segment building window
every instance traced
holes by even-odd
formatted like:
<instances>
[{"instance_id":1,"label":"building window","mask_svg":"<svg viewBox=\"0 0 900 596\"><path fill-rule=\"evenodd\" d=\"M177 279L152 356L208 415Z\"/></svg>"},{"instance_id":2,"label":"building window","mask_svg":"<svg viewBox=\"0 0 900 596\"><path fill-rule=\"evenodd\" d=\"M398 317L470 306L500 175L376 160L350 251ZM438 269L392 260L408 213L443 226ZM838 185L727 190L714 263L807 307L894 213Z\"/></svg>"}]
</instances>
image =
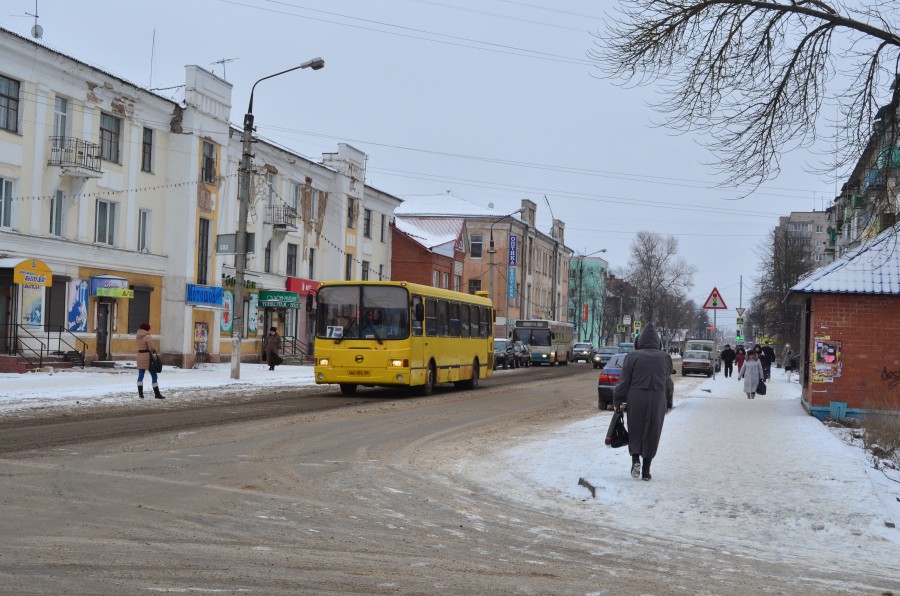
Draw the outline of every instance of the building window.
<instances>
[{"instance_id":1,"label":"building window","mask_svg":"<svg viewBox=\"0 0 900 596\"><path fill-rule=\"evenodd\" d=\"M443 273L442 274L442 283L441 287L444 289L449 289L449 274L445 272Z\"/></svg>"},{"instance_id":2,"label":"building window","mask_svg":"<svg viewBox=\"0 0 900 596\"><path fill-rule=\"evenodd\" d=\"M481 290L481 279L470 279L468 283L468 293L473 294Z\"/></svg>"},{"instance_id":3,"label":"building window","mask_svg":"<svg viewBox=\"0 0 900 596\"><path fill-rule=\"evenodd\" d=\"M204 140L202 148L202 154L201 177L202 181L206 183L214 183L216 179L216 172L215 145Z\"/></svg>"},{"instance_id":4,"label":"building window","mask_svg":"<svg viewBox=\"0 0 900 596\"><path fill-rule=\"evenodd\" d=\"M315 262L316 248L309 248L308 271L308 279L313 280L315 279Z\"/></svg>"},{"instance_id":5,"label":"building window","mask_svg":"<svg viewBox=\"0 0 900 596\"><path fill-rule=\"evenodd\" d=\"M63 236L64 231L63 222L63 190L57 190L55 194L51 199L50 206L50 226L49 231L50 235L59 237Z\"/></svg>"},{"instance_id":6,"label":"building window","mask_svg":"<svg viewBox=\"0 0 900 596\"><path fill-rule=\"evenodd\" d=\"M65 138L68 132L68 103L66 98L56 96L54 106L54 119L52 147L59 150L63 149L65 145Z\"/></svg>"},{"instance_id":7,"label":"building window","mask_svg":"<svg viewBox=\"0 0 900 596\"><path fill-rule=\"evenodd\" d=\"M100 131L101 159L111 162L120 163L121 119L117 117L104 113L101 114Z\"/></svg>"},{"instance_id":8,"label":"building window","mask_svg":"<svg viewBox=\"0 0 900 596\"><path fill-rule=\"evenodd\" d=\"M205 218L200 218L199 224L198 241L198 255L197 278L197 283L201 285L208 285L208 276L210 249L210 220Z\"/></svg>"},{"instance_id":9,"label":"building window","mask_svg":"<svg viewBox=\"0 0 900 596\"><path fill-rule=\"evenodd\" d=\"M116 203L108 201L99 198L96 203L95 236L95 242L112 246L115 241Z\"/></svg>"},{"instance_id":10,"label":"building window","mask_svg":"<svg viewBox=\"0 0 900 596\"><path fill-rule=\"evenodd\" d=\"M298 244L288 243L287 248L286 275L297 277L297 266Z\"/></svg>"},{"instance_id":11,"label":"building window","mask_svg":"<svg viewBox=\"0 0 900 596\"><path fill-rule=\"evenodd\" d=\"M365 281L365 280L369 280L369 265L370 265L369 261L363 260L361 267L361 279Z\"/></svg>"},{"instance_id":12,"label":"building window","mask_svg":"<svg viewBox=\"0 0 900 596\"><path fill-rule=\"evenodd\" d=\"M152 158L153 136L153 130L144 126L143 130L142 149L141 170L144 172L152 172Z\"/></svg>"},{"instance_id":13,"label":"building window","mask_svg":"<svg viewBox=\"0 0 900 596\"><path fill-rule=\"evenodd\" d=\"M347 228L355 229L355 217L356 199L348 196L347 209Z\"/></svg>"},{"instance_id":14,"label":"building window","mask_svg":"<svg viewBox=\"0 0 900 596\"><path fill-rule=\"evenodd\" d=\"M820 263L822 256L821 254L816 254L815 257L815 261Z\"/></svg>"},{"instance_id":15,"label":"building window","mask_svg":"<svg viewBox=\"0 0 900 596\"><path fill-rule=\"evenodd\" d=\"M0 129L7 130L13 132L18 132L19 96L20 82L0 75Z\"/></svg>"},{"instance_id":16,"label":"building window","mask_svg":"<svg viewBox=\"0 0 900 596\"><path fill-rule=\"evenodd\" d=\"M380 241L383 243L385 242L386 226L386 214L381 213Z\"/></svg>"},{"instance_id":17,"label":"building window","mask_svg":"<svg viewBox=\"0 0 900 596\"><path fill-rule=\"evenodd\" d=\"M310 217L313 222L318 218L319 196L319 189L312 189L311 193L310 210Z\"/></svg>"},{"instance_id":18,"label":"building window","mask_svg":"<svg viewBox=\"0 0 900 596\"><path fill-rule=\"evenodd\" d=\"M12 180L0 178L0 227L10 227L11 223L12 193Z\"/></svg>"},{"instance_id":19,"label":"building window","mask_svg":"<svg viewBox=\"0 0 900 596\"><path fill-rule=\"evenodd\" d=\"M817 225L816 228L816 233L823 233L824 231L824 227L821 225Z\"/></svg>"},{"instance_id":20,"label":"building window","mask_svg":"<svg viewBox=\"0 0 900 596\"><path fill-rule=\"evenodd\" d=\"M454 275L454 277L453 290L458 292L461 291L461 275Z\"/></svg>"},{"instance_id":21,"label":"building window","mask_svg":"<svg viewBox=\"0 0 900 596\"><path fill-rule=\"evenodd\" d=\"M352 253L345 253L345 280L353 280L353 269L354 259Z\"/></svg>"},{"instance_id":22,"label":"building window","mask_svg":"<svg viewBox=\"0 0 900 596\"><path fill-rule=\"evenodd\" d=\"M440 273L439 271L435 270L433 271L433 275L432 286L435 287L439 287Z\"/></svg>"},{"instance_id":23,"label":"building window","mask_svg":"<svg viewBox=\"0 0 900 596\"><path fill-rule=\"evenodd\" d=\"M364 224L363 233L365 238L371 238L372 211L371 209L364 209Z\"/></svg>"},{"instance_id":24,"label":"building window","mask_svg":"<svg viewBox=\"0 0 900 596\"><path fill-rule=\"evenodd\" d=\"M296 212L298 208L302 203L302 186L296 183L292 183L291 192L291 198L290 207Z\"/></svg>"},{"instance_id":25,"label":"building window","mask_svg":"<svg viewBox=\"0 0 900 596\"><path fill-rule=\"evenodd\" d=\"M470 254L472 258L482 258L482 246L483 242L482 235L470 235Z\"/></svg>"},{"instance_id":26,"label":"building window","mask_svg":"<svg viewBox=\"0 0 900 596\"><path fill-rule=\"evenodd\" d=\"M152 289L147 287L140 287L130 286L134 293L133 299L127 300L128 310L128 334L134 334L137 332L140 324L150 320L150 297Z\"/></svg>"},{"instance_id":27,"label":"building window","mask_svg":"<svg viewBox=\"0 0 900 596\"><path fill-rule=\"evenodd\" d=\"M267 176L267 204L269 208L274 208L277 202L276 189L276 175L270 172Z\"/></svg>"},{"instance_id":28,"label":"building window","mask_svg":"<svg viewBox=\"0 0 900 596\"><path fill-rule=\"evenodd\" d=\"M378 274L379 280L383 280L384 278L384 274L383 276L384 270L384 266L383 264L379 264Z\"/></svg>"},{"instance_id":29,"label":"building window","mask_svg":"<svg viewBox=\"0 0 900 596\"><path fill-rule=\"evenodd\" d=\"M267 242L264 254L264 272L269 273L271 272L271 239Z\"/></svg>"},{"instance_id":30,"label":"building window","mask_svg":"<svg viewBox=\"0 0 900 596\"><path fill-rule=\"evenodd\" d=\"M151 219L149 210L140 209L138 217L138 236L137 251L150 253L150 227Z\"/></svg>"}]
</instances>

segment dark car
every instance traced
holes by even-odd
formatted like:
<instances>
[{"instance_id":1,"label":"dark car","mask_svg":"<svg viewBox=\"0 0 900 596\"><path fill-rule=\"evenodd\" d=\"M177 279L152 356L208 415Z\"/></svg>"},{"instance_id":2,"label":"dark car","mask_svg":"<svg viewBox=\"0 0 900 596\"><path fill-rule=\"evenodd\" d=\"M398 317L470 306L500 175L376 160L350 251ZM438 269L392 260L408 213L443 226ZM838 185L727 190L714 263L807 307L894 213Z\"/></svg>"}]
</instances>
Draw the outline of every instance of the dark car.
<instances>
[{"instance_id":1,"label":"dark car","mask_svg":"<svg viewBox=\"0 0 900 596\"><path fill-rule=\"evenodd\" d=\"M571 361L574 362L582 361L590 363L595 351L594 346L590 343L576 343L573 347L573 351Z\"/></svg>"},{"instance_id":2,"label":"dark car","mask_svg":"<svg viewBox=\"0 0 900 596\"><path fill-rule=\"evenodd\" d=\"M507 339L498 339L494 338L494 369L501 368L501 367L505 369L514 365L513 345L511 341Z\"/></svg>"},{"instance_id":3,"label":"dark car","mask_svg":"<svg viewBox=\"0 0 900 596\"><path fill-rule=\"evenodd\" d=\"M613 392L618 384L622 366L627 353L616 353L610 358L605 366L600 373L598 383L598 407L601 411L609 408L613 402Z\"/></svg>"},{"instance_id":4,"label":"dark car","mask_svg":"<svg viewBox=\"0 0 900 596\"><path fill-rule=\"evenodd\" d=\"M512 348L513 353L512 358L512 365L516 367L529 367L531 364L531 353L527 345L520 341L514 341Z\"/></svg>"},{"instance_id":5,"label":"dark car","mask_svg":"<svg viewBox=\"0 0 900 596\"><path fill-rule=\"evenodd\" d=\"M592 359L593 365L595 369L603 368L614 355L619 352L617 347L611 346L613 347L601 347L596 350Z\"/></svg>"}]
</instances>

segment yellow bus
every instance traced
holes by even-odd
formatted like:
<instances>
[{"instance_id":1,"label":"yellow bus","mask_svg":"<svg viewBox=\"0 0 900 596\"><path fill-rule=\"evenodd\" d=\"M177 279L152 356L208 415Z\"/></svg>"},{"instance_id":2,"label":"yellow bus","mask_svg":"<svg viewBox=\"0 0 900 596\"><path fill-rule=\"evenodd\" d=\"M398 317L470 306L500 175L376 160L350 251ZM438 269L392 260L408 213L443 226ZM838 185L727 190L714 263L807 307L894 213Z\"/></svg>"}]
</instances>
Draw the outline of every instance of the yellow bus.
<instances>
[{"instance_id":1,"label":"yellow bus","mask_svg":"<svg viewBox=\"0 0 900 596\"><path fill-rule=\"evenodd\" d=\"M420 395L429 395L437 383L453 382L456 386L472 389L478 387L479 379L491 376L493 368L493 312L491 300L482 295L473 295L405 282L375 281L334 281L321 283L317 293L315 348L315 379L317 384L339 384L342 394L354 395L358 387L390 386L415 387Z\"/></svg>"}]
</instances>

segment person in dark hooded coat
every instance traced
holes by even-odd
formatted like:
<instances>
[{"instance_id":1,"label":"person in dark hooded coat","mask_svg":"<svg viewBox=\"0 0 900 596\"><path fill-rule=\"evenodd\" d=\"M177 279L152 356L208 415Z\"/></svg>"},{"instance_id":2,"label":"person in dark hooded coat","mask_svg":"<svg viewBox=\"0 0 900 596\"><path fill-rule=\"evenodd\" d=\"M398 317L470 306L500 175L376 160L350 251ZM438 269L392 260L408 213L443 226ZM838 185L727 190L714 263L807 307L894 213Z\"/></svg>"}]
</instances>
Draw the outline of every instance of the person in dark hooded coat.
<instances>
[{"instance_id":1,"label":"person in dark hooded coat","mask_svg":"<svg viewBox=\"0 0 900 596\"><path fill-rule=\"evenodd\" d=\"M616 408L627 402L626 416L629 440L629 452L632 457L631 474L633 478L641 478L646 481L651 480L650 465L658 450L667 404L672 402L674 391L674 384L671 377L673 369L671 356L661 349L661 341L654 327L651 323L645 328L636 341L635 350L626 356L623 363L618 385L614 391L613 404Z\"/></svg>"}]
</instances>

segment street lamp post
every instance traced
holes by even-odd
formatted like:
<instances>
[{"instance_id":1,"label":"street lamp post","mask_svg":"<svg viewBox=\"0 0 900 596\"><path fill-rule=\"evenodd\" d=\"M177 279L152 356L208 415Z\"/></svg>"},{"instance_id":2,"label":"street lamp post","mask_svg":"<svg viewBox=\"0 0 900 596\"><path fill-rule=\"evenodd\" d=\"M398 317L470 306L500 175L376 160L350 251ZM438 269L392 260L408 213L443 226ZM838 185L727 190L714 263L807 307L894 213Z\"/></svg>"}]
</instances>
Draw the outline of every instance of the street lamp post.
<instances>
[{"instance_id":1,"label":"street lamp post","mask_svg":"<svg viewBox=\"0 0 900 596\"><path fill-rule=\"evenodd\" d=\"M493 234L493 228L495 224L525 211L526 207L522 207L522 208L501 217L493 222L490 227L489 242L489 250L490 258L489 269L490 273L489 288L491 300L494 301L494 280L495 274L494 267L495 263L494 260L495 248ZM508 296L506 300L508 301Z\"/></svg>"},{"instance_id":2,"label":"street lamp post","mask_svg":"<svg viewBox=\"0 0 900 596\"><path fill-rule=\"evenodd\" d=\"M584 260L588 257L601 253L605 253L608 249L604 248L585 255L580 255L578 258L579 266L578 277L579 275L578 288L578 302L576 310L576 321L578 324L578 341L582 341L582 329L583 327L581 319L583 318L583 270Z\"/></svg>"},{"instance_id":3,"label":"street lamp post","mask_svg":"<svg viewBox=\"0 0 900 596\"><path fill-rule=\"evenodd\" d=\"M247 249L246 243L247 221L249 209L252 169L253 117L253 95L256 85L260 82L296 70L308 68L318 70L324 67L324 59L317 57L292 68L261 78L254 83L251 90L248 108L243 120L242 151L238 191L239 211L238 227L235 245L235 293L233 307L234 311L232 325L231 379L240 379L241 344L244 328L244 291Z\"/></svg>"}]
</instances>

